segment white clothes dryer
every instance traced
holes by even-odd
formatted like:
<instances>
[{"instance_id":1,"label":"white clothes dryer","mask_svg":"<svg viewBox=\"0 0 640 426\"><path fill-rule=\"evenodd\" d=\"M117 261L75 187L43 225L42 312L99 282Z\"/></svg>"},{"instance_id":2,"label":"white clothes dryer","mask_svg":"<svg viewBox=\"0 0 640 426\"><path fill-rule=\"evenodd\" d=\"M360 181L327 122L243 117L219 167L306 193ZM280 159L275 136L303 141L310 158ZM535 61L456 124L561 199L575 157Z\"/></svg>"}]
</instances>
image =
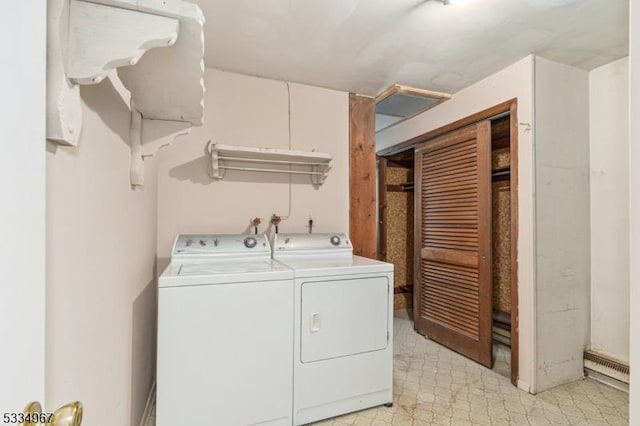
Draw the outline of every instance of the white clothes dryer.
<instances>
[{"instance_id":1,"label":"white clothes dryer","mask_svg":"<svg viewBox=\"0 0 640 426\"><path fill-rule=\"evenodd\" d=\"M293 425L300 425L379 405L392 403L393 365L393 265L353 255L352 246L346 234L275 234L273 242L273 258L291 268L294 273L294 370Z\"/></svg>"},{"instance_id":2,"label":"white clothes dryer","mask_svg":"<svg viewBox=\"0 0 640 426\"><path fill-rule=\"evenodd\" d=\"M174 244L171 263L159 278L158 307L157 399L156 422L157 426L206 425L244 426L251 425L288 426L292 425L293 275L291 270L272 260L269 242L264 235L179 235Z\"/></svg>"}]
</instances>

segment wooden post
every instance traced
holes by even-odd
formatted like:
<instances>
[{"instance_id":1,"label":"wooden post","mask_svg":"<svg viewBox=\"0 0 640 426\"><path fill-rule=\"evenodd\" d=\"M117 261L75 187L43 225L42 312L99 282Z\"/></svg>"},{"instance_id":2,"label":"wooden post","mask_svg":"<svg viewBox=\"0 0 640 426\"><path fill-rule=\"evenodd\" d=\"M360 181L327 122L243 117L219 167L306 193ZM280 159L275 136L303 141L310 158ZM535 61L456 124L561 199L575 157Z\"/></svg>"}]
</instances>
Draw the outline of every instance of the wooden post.
<instances>
[{"instance_id":1,"label":"wooden post","mask_svg":"<svg viewBox=\"0 0 640 426\"><path fill-rule=\"evenodd\" d=\"M376 258L377 231L376 214L376 164L375 141L375 103L373 98L366 97L350 94L349 100L350 127L349 132L350 146L349 150L350 162L350 235L354 250L354 254L374 259Z\"/></svg>"}]
</instances>

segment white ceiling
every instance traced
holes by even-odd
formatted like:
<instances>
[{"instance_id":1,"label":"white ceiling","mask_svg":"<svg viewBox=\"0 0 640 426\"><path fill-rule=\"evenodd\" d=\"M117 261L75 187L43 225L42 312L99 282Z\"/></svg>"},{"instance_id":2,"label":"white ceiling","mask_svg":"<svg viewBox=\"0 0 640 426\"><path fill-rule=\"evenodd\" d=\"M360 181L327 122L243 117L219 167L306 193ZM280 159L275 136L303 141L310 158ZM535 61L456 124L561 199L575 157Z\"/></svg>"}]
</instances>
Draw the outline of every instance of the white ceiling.
<instances>
[{"instance_id":1,"label":"white ceiling","mask_svg":"<svg viewBox=\"0 0 640 426\"><path fill-rule=\"evenodd\" d=\"M454 93L531 53L553 60L586 69L590 69L628 55L628 0L469 0L465 6L445 5L439 0L192 0L201 6L207 19L205 27L205 59L207 66L219 69L330 88L367 95L375 95L391 84L398 83L425 89Z\"/></svg>"}]
</instances>

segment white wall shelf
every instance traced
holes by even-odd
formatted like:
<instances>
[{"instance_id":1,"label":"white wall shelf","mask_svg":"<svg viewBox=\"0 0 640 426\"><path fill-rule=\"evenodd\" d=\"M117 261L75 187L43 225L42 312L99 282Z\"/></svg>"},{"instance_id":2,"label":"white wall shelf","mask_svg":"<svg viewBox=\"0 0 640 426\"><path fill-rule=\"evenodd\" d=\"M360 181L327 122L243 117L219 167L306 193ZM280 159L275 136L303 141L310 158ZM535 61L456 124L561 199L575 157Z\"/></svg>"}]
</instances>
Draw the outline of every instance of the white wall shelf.
<instances>
[{"instance_id":1,"label":"white wall shelf","mask_svg":"<svg viewBox=\"0 0 640 426\"><path fill-rule=\"evenodd\" d=\"M221 144L210 141L208 145L208 151L211 157L211 164L209 172L211 179L223 179L227 170L290 174L299 175L309 175L313 184L318 186L322 184L326 178L331 167L332 158L329 154L312 151L302 151Z\"/></svg>"}]
</instances>

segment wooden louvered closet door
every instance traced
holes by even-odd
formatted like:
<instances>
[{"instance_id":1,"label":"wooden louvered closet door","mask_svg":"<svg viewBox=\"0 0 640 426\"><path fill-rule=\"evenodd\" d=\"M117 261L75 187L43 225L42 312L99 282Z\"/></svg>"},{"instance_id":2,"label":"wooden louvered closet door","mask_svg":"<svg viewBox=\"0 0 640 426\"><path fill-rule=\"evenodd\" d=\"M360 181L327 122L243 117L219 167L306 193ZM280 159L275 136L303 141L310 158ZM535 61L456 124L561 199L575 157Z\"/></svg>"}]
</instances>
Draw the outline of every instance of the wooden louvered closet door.
<instances>
[{"instance_id":1,"label":"wooden louvered closet door","mask_svg":"<svg viewBox=\"0 0 640 426\"><path fill-rule=\"evenodd\" d=\"M416 329L430 338L488 367L492 366L492 343L491 338L492 314L491 237L491 137L489 120L479 123L431 140L418 147L415 152L416 240L416 286L414 294L414 313Z\"/></svg>"}]
</instances>

